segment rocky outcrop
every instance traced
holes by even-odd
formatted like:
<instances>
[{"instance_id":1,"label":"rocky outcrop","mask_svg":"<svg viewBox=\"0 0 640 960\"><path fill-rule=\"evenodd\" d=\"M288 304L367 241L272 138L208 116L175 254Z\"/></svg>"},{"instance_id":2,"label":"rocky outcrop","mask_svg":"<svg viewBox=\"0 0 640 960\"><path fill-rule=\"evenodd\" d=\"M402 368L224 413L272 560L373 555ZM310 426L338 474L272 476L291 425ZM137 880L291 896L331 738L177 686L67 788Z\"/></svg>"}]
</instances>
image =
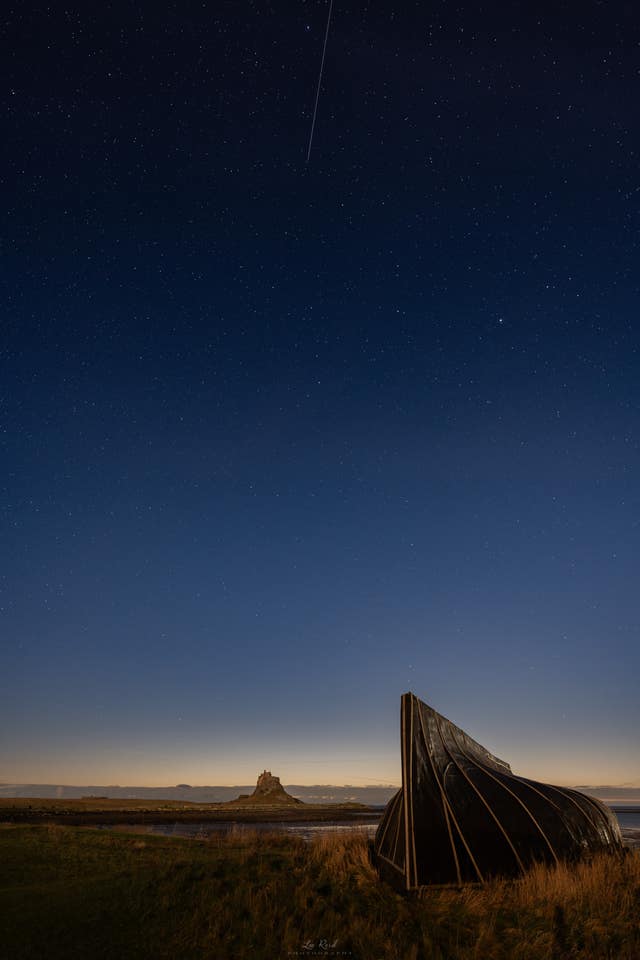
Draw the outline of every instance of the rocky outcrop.
<instances>
[{"instance_id":1,"label":"rocky outcrop","mask_svg":"<svg viewBox=\"0 0 640 960\"><path fill-rule=\"evenodd\" d=\"M273 776L270 771L265 770L259 775L254 793L250 795L241 795L235 803L239 803L255 805L257 804L272 805L285 805L300 804L303 802L288 794L281 785L280 780L277 776Z\"/></svg>"},{"instance_id":2,"label":"rocky outcrop","mask_svg":"<svg viewBox=\"0 0 640 960\"><path fill-rule=\"evenodd\" d=\"M281 784L279 777L271 775L271 771L264 770L258 777L256 787L253 794L254 797L280 794L279 795L289 796L284 789Z\"/></svg>"}]
</instances>

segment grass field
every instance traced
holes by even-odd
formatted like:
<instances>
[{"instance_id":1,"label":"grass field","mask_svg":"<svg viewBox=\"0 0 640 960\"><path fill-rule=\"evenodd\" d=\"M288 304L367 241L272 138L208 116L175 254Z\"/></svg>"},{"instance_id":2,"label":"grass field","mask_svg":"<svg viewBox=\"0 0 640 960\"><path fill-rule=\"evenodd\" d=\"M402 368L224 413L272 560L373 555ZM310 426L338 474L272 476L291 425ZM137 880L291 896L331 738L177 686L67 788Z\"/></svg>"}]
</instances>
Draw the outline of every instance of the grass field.
<instances>
[{"instance_id":1,"label":"grass field","mask_svg":"<svg viewBox=\"0 0 640 960\"><path fill-rule=\"evenodd\" d=\"M52 825L0 825L0 957L4 960L130 960L271 960L309 956L347 957L353 960L596 960L638 960L640 956L640 854L631 853L623 859L605 857L576 868L536 869L522 881L462 889L427 890L419 896L401 897L379 880L369 860L369 844L363 836L323 838L310 845L291 837L238 830L202 842Z\"/></svg>"}]
</instances>

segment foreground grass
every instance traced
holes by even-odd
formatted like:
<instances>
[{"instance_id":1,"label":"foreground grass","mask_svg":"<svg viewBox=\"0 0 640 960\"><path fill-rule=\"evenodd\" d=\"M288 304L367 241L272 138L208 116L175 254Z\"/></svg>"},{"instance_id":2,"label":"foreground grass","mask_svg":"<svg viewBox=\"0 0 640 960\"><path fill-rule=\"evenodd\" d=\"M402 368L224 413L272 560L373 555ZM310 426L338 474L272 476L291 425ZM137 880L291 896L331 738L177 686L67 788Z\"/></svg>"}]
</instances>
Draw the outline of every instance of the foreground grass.
<instances>
[{"instance_id":1,"label":"foreground grass","mask_svg":"<svg viewBox=\"0 0 640 960\"><path fill-rule=\"evenodd\" d=\"M146 835L110 833L67 826L0 826L0 958L16 960L92 960L106 957L121 960L270 960L300 956L345 956L357 960L604 960L638 960L640 956L640 854L631 854L624 859L606 858L575 868L535 869L521 883L494 883L481 888L430 890L419 896L401 897L379 880L370 863L368 842L361 836L323 838L311 845L290 837L238 831L201 842Z\"/></svg>"}]
</instances>

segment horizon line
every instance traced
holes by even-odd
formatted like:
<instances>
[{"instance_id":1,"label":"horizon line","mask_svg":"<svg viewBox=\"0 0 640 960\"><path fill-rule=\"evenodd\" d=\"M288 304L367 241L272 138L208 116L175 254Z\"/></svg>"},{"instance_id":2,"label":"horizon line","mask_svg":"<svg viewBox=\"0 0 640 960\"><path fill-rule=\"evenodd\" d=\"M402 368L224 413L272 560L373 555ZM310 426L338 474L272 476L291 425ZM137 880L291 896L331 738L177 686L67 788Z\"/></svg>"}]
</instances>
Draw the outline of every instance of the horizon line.
<instances>
[{"instance_id":1,"label":"horizon line","mask_svg":"<svg viewBox=\"0 0 640 960\"><path fill-rule=\"evenodd\" d=\"M24 780L20 781L0 781L0 787L25 787L29 786L40 787L72 788L76 789L100 787L106 789L151 789L155 790L170 789L210 789L223 788L227 789L251 786L253 782L249 783L212 783L190 784L185 783L171 784L167 783L159 784L148 784L138 783L130 784L110 783L106 784L94 783L62 783L54 781L40 782ZM402 784L388 781L382 781L359 785L352 783L315 782L310 784L297 783L292 781L282 785L307 789L318 787L331 787L339 789L357 789L361 790L385 788L390 789L401 789ZM606 789L615 790L640 790L640 783L627 783L581 784L568 784L570 788L579 790L592 789L602 790Z\"/></svg>"}]
</instances>

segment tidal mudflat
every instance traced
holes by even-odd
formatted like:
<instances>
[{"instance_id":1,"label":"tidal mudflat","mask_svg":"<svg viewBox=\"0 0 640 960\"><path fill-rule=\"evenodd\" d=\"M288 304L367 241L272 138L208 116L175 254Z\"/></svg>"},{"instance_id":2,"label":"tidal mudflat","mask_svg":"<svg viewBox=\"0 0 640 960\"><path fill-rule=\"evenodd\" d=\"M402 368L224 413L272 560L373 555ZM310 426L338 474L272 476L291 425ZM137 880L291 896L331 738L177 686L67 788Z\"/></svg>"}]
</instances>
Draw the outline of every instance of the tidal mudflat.
<instances>
[{"instance_id":1,"label":"tidal mudflat","mask_svg":"<svg viewBox=\"0 0 640 960\"><path fill-rule=\"evenodd\" d=\"M313 822L373 822L381 817L381 809L354 803L324 805L301 803L294 806L264 803L253 805L237 803L192 803L181 801L155 801L131 799L86 798L82 799L0 798L0 822L19 823L57 823L61 825L128 824L170 824L179 823L206 824Z\"/></svg>"}]
</instances>

